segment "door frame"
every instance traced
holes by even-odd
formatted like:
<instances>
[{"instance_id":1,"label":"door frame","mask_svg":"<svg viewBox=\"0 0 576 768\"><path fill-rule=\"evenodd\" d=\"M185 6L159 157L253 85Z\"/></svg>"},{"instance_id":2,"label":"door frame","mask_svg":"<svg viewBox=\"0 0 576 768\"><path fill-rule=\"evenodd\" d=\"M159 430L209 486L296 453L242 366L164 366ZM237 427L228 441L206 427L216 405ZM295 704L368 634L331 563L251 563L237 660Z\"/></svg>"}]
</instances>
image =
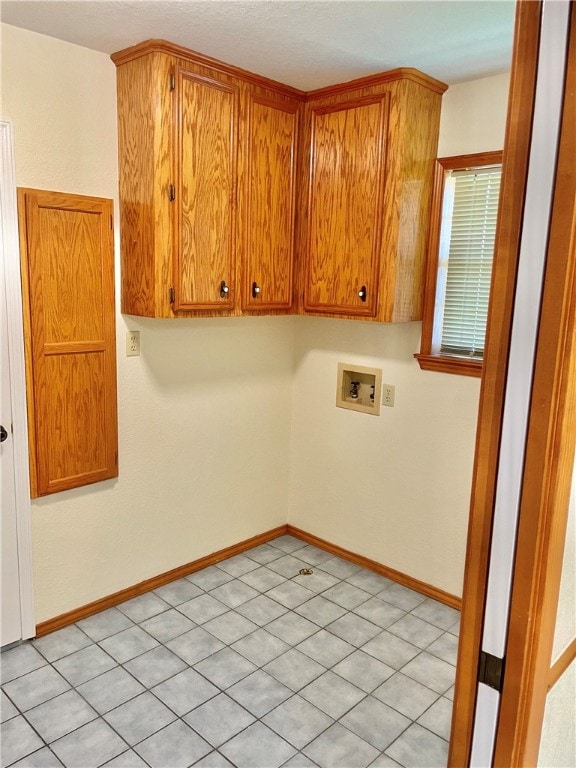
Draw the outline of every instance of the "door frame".
<instances>
[{"instance_id":1,"label":"door frame","mask_svg":"<svg viewBox=\"0 0 576 768\"><path fill-rule=\"evenodd\" d=\"M570 9L562 117L560 128L541 307L541 314L535 355L517 540L510 608L510 618L505 654L507 661L494 754L494 765L538 765L540 738L548 692L574 659L576 654L575 637L557 660L552 658L571 490L574 479L574 458L576 443L576 173L573 166L576 153L576 7L572 2Z\"/></svg>"},{"instance_id":2,"label":"door frame","mask_svg":"<svg viewBox=\"0 0 576 768\"><path fill-rule=\"evenodd\" d=\"M575 241L576 214L570 138L569 112L574 109L574 93L565 88L563 118L543 282L542 310L539 323L526 436L526 458L522 476L515 561L512 576L511 605L499 715L494 736L495 749L491 764L497 766L536 765L547 691L562 670L550 668L576 433L574 378L576 372L575 313L576 292ZM469 765L471 757L495 503L514 306L533 120L542 15L547 1L518 0L517 5L502 184L486 350L481 387L463 597L462 616L449 761L450 767ZM572 4L569 55L574 61L575 8ZM564 669L574 655L574 645L562 661Z\"/></svg>"},{"instance_id":3,"label":"door frame","mask_svg":"<svg viewBox=\"0 0 576 768\"><path fill-rule=\"evenodd\" d=\"M24 356L24 337L18 227L13 129L11 121L0 120L0 156L1 162L0 185L1 229L6 296L8 351L10 363L10 381L13 437L15 496L16 505L22 639L27 639L35 635L35 623L33 589L33 565L31 535L31 523L25 369Z\"/></svg>"}]
</instances>

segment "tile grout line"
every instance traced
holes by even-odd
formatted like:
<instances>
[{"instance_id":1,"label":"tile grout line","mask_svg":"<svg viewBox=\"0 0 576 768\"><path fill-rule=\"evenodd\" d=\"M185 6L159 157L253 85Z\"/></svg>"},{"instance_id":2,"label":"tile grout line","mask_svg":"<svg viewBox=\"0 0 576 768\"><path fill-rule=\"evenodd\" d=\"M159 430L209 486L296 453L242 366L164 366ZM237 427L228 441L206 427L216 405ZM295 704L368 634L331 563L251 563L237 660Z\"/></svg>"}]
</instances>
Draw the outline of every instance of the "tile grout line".
<instances>
[{"instance_id":1,"label":"tile grout line","mask_svg":"<svg viewBox=\"0 0 576 768\"><path fill-rule=\"evenodd\" d=\"M275 547L281 554L272 559L261 562L257 559L249 557L249 551L235 556L229 560L238 560L244 556L256 564L254 568L235 575L224 568L219 567L222 563L215 564L209 568L216 568L230 577L226 583L206 589L193 581L193 577L203 571L199 571L184 578L202 591L200 594L187 600L176 603L169 602L154 590L149 593L165 603L166 608L155 614L143 618L139 621L134 620L130 615L123 612L120 606L116 608L131 622L131 626L117 631L96 640L92 639L79 624L72 625L81 631L89 642L87 647L96 647L110 659L115 664L112 668L104 671L75 686L47 659L39 648L34 648L45 661L46 665L50 667L72 687L68 690L75 691L97 716L88 723L99 719L103 720L112 730L127 746L127 750L132 750L142 742L167 728L174 723L181 721L210 746L211 750L222 754L219 750L242 733L248 728L257 723L270 730L296 750L296 754L304 754L303 750L322 735L335 724L338 724L352 734L359 736L340 722L350 711L370 697L380 702L374 695L375 690L380 687L383 683L378 684L375 688L369 691L360 688L354 683L339 675L334 669L338 664L347 659L355 653L360 652L366 653L377 662L383 663L377 656L373 656L362 649L372 640L381 636L383 632L388 632L390 628L407 617L412 616L440 632L438 636L430 641L422 648L413 644L405 638L392 632L390 634L402 642L411 645L417 652L415 656L397 668L392 666L393 671L391 675L383 681L389 679L403 670L405 666L425 653L437 640L450 633L450 629L456 628L457 620L452 624L450 628L440 627L427 619L423 619L411 613L420 606L433 599L424 597L419 603L408 610L392 603L388 603L382 599L382 595L394 583L392 582L382 589L375 593L359 588L347 580L359 573L366 572L360 567L356 567L352 573L341 575L323 569L322 565L332 560L347 562L336 556L329 557L318 563L308 563L303 556L304 563L318 570L336 580L331 586L323 587L320 591L310 590L312 595L291 608L282 603L273 596L268 596L268 592L278 587L291 582L298 584L307 590L303 583L294 581L297 576L288 576L267 566L287 556L299 559L297 555L298 551L312 545L305 544L301 547L291 548L287 551L279 547ZM278 731L274 730L274 726L269 726L262 720L268 715L297 696L300 697L303 690L328 672L330 672L349 685L353 686L361 694L361 698L336 717L328 715L332 722L314 736L300 748L286 740ZM159 648L164 648L184 662L187 667L159 681L150 687L144 683L144 690L134 694L134 696L124 701L102 714L95 710L87 699L77 689L80 685L95 680L114 669L120 669L142 686L142 681L123 665L142 657ZM242 606L260 597L265 596L283 609L283 613L263 623L253 622L254 629L245 634L228 642L222 640L218 636L211 633L209 629L204 626L219 617L211 617L200 623L193 620L186 614L179 610L180 606L197 598L207 595L221 603L224 609L223 616L231 612L250 621L249 616L245 616L238 609ZM281 680L265 670L266 666L290 651L295 650L304 654L313 661L318 662L313 656L309 656L305 650L297 648L306 640L313 638L323 630L333 637L350 645L352 650L328 666L322 663L323 671L319 673L304 685L295 690L286 686ZM104 716L146 692L151 692L154 698L171 712L175 719L158 730L131 746L121 734L114 729ZM305 638L297 642L288 642L289 647L265 662L256 664L243 654L242 650L236 650L231 646L249 637L259 631L265 631L268 626L289 613L293 613L316 626L316 630ZM225 741L216 748L183 719L190 714L221 694L227 696L238 706L252 717L255 718L254 722L248 725ZM186 712L180 715L154 693L153 688L167 682L187 669L192 669L205 680L209 683L216 686L218 692ZM263 672L273 680L286 688L290 692L286 699L276 704L272 708L258 717L228 693L229 689L245 680L257 672ZM238 654L255 667L230 685L222 688L196 669L197 665L210 658L219 652L228 648ZM167 643L184 635L188 632L199 628L203 629L219 642L223 642L223 647L196 661L192 665L167 646ZM119 661L102 647L100 643L136 626L157 644L153 647L123 661ZM141 625L147 620L166 614L171 611L176 611L187 619L192 621L193 626L172 637L161 641ZM352 616L370 624L377 630L376 634L359 644L357 638L352 642L346 640L346 636L341 637L331 632L329 628L334 623L348 616ZM356 609L373 599L380 600L390 606L402 611L403 615L384 627L355 612ZM313 620L303 614L298 613L297 609L320 597L345 612L340 617L319 625ZM211 593L219 587L234 581L242 583L255 590L257 594L232 607L220 601ZM341 605L330 597L325 595L329 590L342 585L349 585L366 593L365 599L351 608ZM408 723L403 731L399 734L382 750L363 737L359 737L376 750L383 755L401 736L407 730L432 707L439 701L443 699L450 702L446 694L450 689L450 685L443 693L428 688L436 698L414 719L408 717ZM242 577L265 567L270 572L282 577L283 581L274 586L253 586L249 581L245 581ZM440 735L418 723L420 727L426 730L436 738L445 741ZM8 700L13 703L18 713L27 721L23 712L8 695ZM58 661L84 649L80 648L53 660ZM453 666L444 659L432 653L428 654L443 663ZM381 701L382 704L389 707L398 714L407 717L402 713L386 702ZM50 744L57 740L48 743L38 734L43 744L52 752ZM255 548L260 550L264 547L274 547L272 543L268 542ZM69 691L64 691L37 705L38 706L52 700L58 696ZM30 672L25 672L6 682L12 682ZM416 684L426 686L421 681L411 678ZM58 738L64 738L82 726L81 726ZM276 637L282 642L286 642L280 637L272 634L271 637ZM314 703L304 699L313 706L317 708ZM144 596L140 596L132 599L137 600ZM375 574L377 578L386 579ZM89 617L81 621L88 621ZM289 757L288 762L293 759ZM159 592L163 587L158 588ZM119 754L124 754L125 750ZM37 670L29 670L32 672Z\"/></svg>"}]
</instances>

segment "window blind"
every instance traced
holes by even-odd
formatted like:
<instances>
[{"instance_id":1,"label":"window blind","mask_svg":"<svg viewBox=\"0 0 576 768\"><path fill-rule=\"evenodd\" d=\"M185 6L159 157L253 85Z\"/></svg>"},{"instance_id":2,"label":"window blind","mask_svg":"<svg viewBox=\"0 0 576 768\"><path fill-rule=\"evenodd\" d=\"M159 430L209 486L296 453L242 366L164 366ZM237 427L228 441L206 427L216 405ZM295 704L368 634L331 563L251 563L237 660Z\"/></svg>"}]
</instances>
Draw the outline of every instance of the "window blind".
<instances>
[{"instance_id":1,"label":"window blind","mask_svg":"<svg viewBox=\"0 0 576 768\"><path fill-rule=\"evenodd\" d=\"M440 349L441 354L483 358L488 309L501 174L501 166L487 166L474 169L455 170L450 172L453 199L449 238L443 238L448 245L446 279ZM440 254L440 260L446 259L446 254Z\"/></svg>"}]
</instances>

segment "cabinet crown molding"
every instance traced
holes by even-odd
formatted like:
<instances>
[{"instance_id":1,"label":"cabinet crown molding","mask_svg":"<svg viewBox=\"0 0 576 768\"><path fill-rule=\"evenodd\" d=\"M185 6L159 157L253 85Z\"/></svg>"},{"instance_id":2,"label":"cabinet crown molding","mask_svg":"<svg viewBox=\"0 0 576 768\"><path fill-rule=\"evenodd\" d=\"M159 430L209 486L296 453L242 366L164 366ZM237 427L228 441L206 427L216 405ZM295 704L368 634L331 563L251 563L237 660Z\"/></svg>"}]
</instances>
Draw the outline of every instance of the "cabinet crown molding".
<instances>
[{"instance_id":1,"label":"cabinet crown molding","mask_svg":"<svg viewBox=\"0 0 576 768\"><path fill-rule=\"evenodd\" d=\"M213 70L240 78L255 85L272 89L289 97L303 99L307 98L305 92L274 80L240 68L188 48L160 39L150 39L112 54L111 59L117 67L151 53L164 53Z\"/></svg>"},{"instance_id":2,"label":"cabinet crown molding","mask_svg":"<svg viewBox=\"0 0 576 768\"><path fill-rule=\"evenodd\" d=\"M168 54L220 72L239 77L256 85L272 88L289 96L309 101L396 80L407 79L424 86L437 93L442 94L447 90L448 85L426 74L415 68L403 67L354 79L346 82L330 85L310 91L304 91L266 77L232 65L188 48L160 39L150 39L112 54L110 59L118 66L151 53L158 52Z\"/></svg>"}]
</instances>

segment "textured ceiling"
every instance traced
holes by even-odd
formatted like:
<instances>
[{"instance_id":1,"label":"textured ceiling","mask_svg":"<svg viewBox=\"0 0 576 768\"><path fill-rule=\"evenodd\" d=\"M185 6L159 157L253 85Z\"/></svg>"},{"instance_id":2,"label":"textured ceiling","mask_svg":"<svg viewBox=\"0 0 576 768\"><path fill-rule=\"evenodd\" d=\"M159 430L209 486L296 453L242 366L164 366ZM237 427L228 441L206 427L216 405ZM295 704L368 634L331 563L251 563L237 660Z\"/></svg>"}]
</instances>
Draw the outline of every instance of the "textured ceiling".
<instances>
[{"instance_id":1,"label":"textured ceiling","mask_svg":"<svg viewBox=\"0 0 576 768\"><path fill-rule=\"evenodd\" d=\"M487 76L508 70L510 65L514 12L513 0L272 0L1 0L1 21L107 53L111 53L150 38L164 39L293 86L307 90L398 67L415 67L449 84Z\"/></svg>"}]
</instances>

